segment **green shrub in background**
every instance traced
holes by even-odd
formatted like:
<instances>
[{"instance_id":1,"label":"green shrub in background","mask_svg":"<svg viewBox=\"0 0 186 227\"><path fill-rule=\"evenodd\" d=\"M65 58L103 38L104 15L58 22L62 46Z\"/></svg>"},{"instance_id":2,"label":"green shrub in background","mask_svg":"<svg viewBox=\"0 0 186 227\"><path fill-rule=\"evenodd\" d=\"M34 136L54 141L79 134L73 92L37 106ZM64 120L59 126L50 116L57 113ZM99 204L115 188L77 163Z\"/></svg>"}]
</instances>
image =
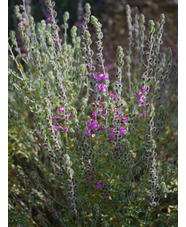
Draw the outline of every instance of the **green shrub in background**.
<instances>
[{"instance_id":1,"label":"green shrub in background","mask_svg":"<svg viewBox=\"0 0 186 227\"><path fill-rule=\"evenodd\" d=\"M162 39L165 17L163 13L158 22L149 21L148 28L145 28L145 17L136 11L134 17L131 13L130 6L126 6L129 36L129 46L125 48L118 46L114 74L109 72L103 55L102 26L97 19L91 15L91 9L89 4L85 4L85 12L81 25L81 32L74 25L70 30L71 42L67 42L69 13L65 12L63 16L62 36L59 35L60 28L56 23L55 3L49 0L45 0L46 8L49 16L47 23L43 20L36 24L24 4L15 7L15 14L19 21L18 27L20 42L18 42L14 31L10 31L9 46L9 218L9 226L77 226L177 226L177 72L177 61L171 50L162 47ZM95 43L97 49L92 49L92 41L89 29L91 25L94 29L97 39Z\"/></svg>"}]
</instances>

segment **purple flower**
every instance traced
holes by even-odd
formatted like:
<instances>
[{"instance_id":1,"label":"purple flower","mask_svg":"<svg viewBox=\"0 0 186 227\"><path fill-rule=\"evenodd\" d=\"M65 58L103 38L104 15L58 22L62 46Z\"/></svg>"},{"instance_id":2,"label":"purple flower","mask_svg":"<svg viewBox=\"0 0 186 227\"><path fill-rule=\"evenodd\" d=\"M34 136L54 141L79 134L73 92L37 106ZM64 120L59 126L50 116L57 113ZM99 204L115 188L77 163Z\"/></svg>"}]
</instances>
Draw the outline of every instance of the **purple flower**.
<instances>
[{"instance_id":1,"label":"purple flower","mask_svg":"<svg viewBox=\"0 0 186 227\"><path fill-rule=\"evenodd\" d=\"M98 84L96 87L97 90L100 91L102 90L102 84Z\"/></svg>"},{"instance_id":2,"label":"purple flower","mask_svg":"<svg viewBox=\"0 0 186 227\"><path fill-rule=\"evenodd\" d=\"M54 126L54 131L56 134L58 126Z\"/></svg>"},{"instance_id":3,"label":"purple flower","mask_svg":"<svg viewBox=\"0 0 186 227\"><path fill-rule=\"evenodd\" d=\"M121 135L126 133L127 132L121 125L120 127L119 134Z\"/></svg>"},{"instance_id":4,"label":"purple flower","mask_svg":"<svg viewBox=\"0 0 186 227\"><path fill-rule=\"evenodd\" d=\"M43 16L45 17L46 23L49 23L50 15L49 13L44 13Z\"/></svg>"},{"instance_id":5,"label":"purple flower","mask_svg":"<svg viewBox=\"0 0 186 227\"><path fill-rule=\"evenodd\" d=\"M24 21L22 20L18 23L20 24L24 24Z\"/></svg>"},{"instance_id":6,"label":"purple flower","mask_svg":"<svg viewBox=\"0 0 186 227\"><path fill-rule=\"evenodd\" d=\"M147 90L144 88L142 88L141 92L145 92Z\"/></svg>"},{"instance_id":7,"label":"purple flower","mask_svg":"<svg viewBox=\"0 0 186 227\"><path fill-rule=\"evenodd\" d=\"M51 120L56 120L58 118L55 116L51 118L53 119Z\"/></svg>"},{"instance_id":8,"label":"purple flower","mask_svg":"<svg viewBox=\"0 0 186 227\"><path fill-rule=\"evenodd\" d=\"M50 18L50 14L48 13L44 13L43 15L46 19L49 18Z\"/></svg>"},{"instance_id":9,"label":"purple flower","mask_svg":"<svg viewBox=\"0 0 186 227\"><path fill-rule=\"evenodd\" d=\"M63 131L67 131L68 129L65 125L65 128L63 128Z\"/></svg>"},{"instance_id":10,"label":"purple flower","mask_svg":"<svg viewBox=\"0 0 186 227\"><path fill-rule=\"evenodd\" d=\"M146 106L144 105L141 106L144 108L146 108Z\"/></svg>"},{"instance_id":11,"label":"purple flower","mask_svg":"<svg viewBox=\"0 0 186 227\"><path fill-rule=\"evenodd\" d=\"M89 178L86 178L86 181L90 181L91 177L87 177Z\"/></svg>"},{"instance_id":12,"label":"purple flower","mask_svg":"<svg viewBox=\"0 0 186 227\"><path fill-rule=\"evenodd\" d=\"M128 121L124 116L122 120L123 122L127 122Z\"/></svg>"},{"instance_id":13,"label":"purple flower","mask_svg":"<svg viewBox=\"0 0 186 227\"><path fill-rule=\"evenodd\" d=\"M93 74L94 78L99 82L100 82L102 78L101 77L100 75L102 74L99 75Z\"/></svg>"},{"instance_id":14,"label":"purple flower","mask_svg":"<svg viewBox=\"0 0 186 227\"><path fill-rule=\"evenodd\" d=\"M109 79L107 71L106 73L97 75L95 74L93 74L94 77L99 83L102 79L105 80Z\"/></svg>"},{"instance_id":15,"label":"purple flower","mask_svg":"<svg viewBox=\"0 0 186 227\"><path fill-rule=\"evenodd\" d=\"M105 114L107 112L101 109L100 112L101 110L101 114Z\"/></svg>"},{"instance_id":16,"label":"purple flower","mask_svg":"<svg viewBox=\"0 0 186 227\"><path fill-rule=\"evenodd\" d=\"M101 91L105 92L106 91L105 86L105 84L101 84L103 83L99 84L96 86L96 89L99 91L103 90Z\"/></svg>"},{"instance_id":17,"label":"purple flower","mask_svg":"<svg viewBox=\"0 0 186 227\"><path fill-rule=\"evenodd\" d=\"M97 105L102 105L103 102L98 102Z\"/></svg>"},{"instance_id":18,"label":"purple flower","mask_svg":"<svg viewBox=\"0 0 186 227\"><path fill-rule=\"evenodd\" d=\"M93 123L91 118L90 120L89 118L89 120L86 125L88 125L86 126L92 128L90 129L94 129L98 128L98 126L95 120Z\"/></svg>"},{"instance_id":19,"label":"purple flower","mask_svg":"<svg viewBox=\"0 0 186 227\"><path fill-rule=\"evenodd\" d=\"M91 136L91 129L86 130L84 133L86 134L84 135Z\"/></svg>"},{"instance_id":20,"label":"purple flower","mask_svg":"<svg viewBox=\"0 0 186 227\"><path fill-rule=\"evenodd\" d=\"M140 96L138 95L140 94L135 92L135 96Z\"/></svg>"},{"instance_id":21,"label":"purple flower","mask_svg":"<svg viewBox=\"0 0 186 227\"><path fill-rule=\"evenodd\" d=\"M92 118L95 118L97 115L95 111L94 111L92 115Z\"/></svg>"},{"instance_id":22,"label":"purple flower","mask_svg":"<svg viewBox=\"0 0 186 227\"><path fill-rule=\"evenodd\" d=\"M73 116L69 114L67 114L67 118L68 116L71 120L73 117Z\"/></svg>"},{"instance_id":23,"label":"purple flower","mask_svg":"<svg viewBox=\"0 0 186 227\"><path fill-rule=\"evenodd\" d=\"M54 132L56 133L58 128L61 128L61 126L54 126Z\"/></svg>"},{"instance_id":24,"label":"purple flower","mask_svg":"<svg viewBox=\"0 0 186 227\"><path fill-rule=\"evenodd\" d=\"M142 96L139 96L136 101L139 103L143 103L143 101Z\"/></svg>"},{"instance_id":25,"label":"purple flower","mask_svg":"<svg viewBox=\"0 0 186 227\"><path fill-rule=\"evenodd\" d=\"M106 128L102 127L101 127L97 130L102 131Z\"/></svg>"},{"instance_id":26,"label":"purple flower","mask_svg":"<svg viewBox=\"0 0 186 227\"><path fill-rule=\"evenodd\" d=\"M137 114L137 117L141 117L141 114Z\"/></svg>"},{"instance_id":27,"label":"purple flower","mask_svg":"<svg viewBox=\"0 0 186 227\"><path fill-rule=\"evenodd\" d=\"M98 128L98 126L95 120L89 127L92 129L94 129Z\"/></svg>"},{"instance_id":28,"label":"purple flower","mask_svg":"<svg viewBox=\"0 0 186 227\"><path fill-rule=\"evenodd\" d=\"M153 109L156 110L155 106L153 104Z\"/></svg>"},{"instance_id":29,"label":"purple flower","mask_svg":"<svg viewBox=\"0 0 186 227\"><path fill-rule=\"evenodd\" d=\"M115 135L113 132L113 128L109 133L109 137L114 137Z\"/></svg>"},{"instance_id":30,"label":"purple flower","mask_svg":"<svg viewBox=\"0 0 186 227\"><path fill-rule=\"evenodd\" d=\"M109 79L108 74L106 71L104 74L101 74L101 78L104 80L105 80Z\"/></svg>"},{"instance_id":31,"label":"purple flower","mask_svg":"<svg viewBox=\"0 0 186 227\"><path fill-rule=\"evenodd\" d=\"M97 183L95 186L95 188L100 189L98 188L102 188L102 186L100 182L98 180Z\"/></svg>"},{"instance_id":32,"label":"purple flower","mask_svg":"<svg viewBox=\"0 0 186 227\"><path fill-rule=\"evenodd\" d=\"M88 127L90 127L92 123L92 119L89 119L89 120L86 125Z\"/></svg>"},{"instance_id":33,"label":"purple flower","mask_svg":"<svg viewBox=\"0 0 186 227\"><path fill-rule=\"evenodd\" d=\"M116 98L116 96L112 93L111 93L108 95L114 98Z\"/></svg>"},{"instance_id":34,"label":"purple flower","mask_svg":"<svg viewBox=\"0 0 186 227\"><path fill-rule=\"evenodd\" d=\"M145 112L143 112L143 116L146 116Z\"/></svg>"},{"instance_id":35,"label":"purple flower","mask_svg":"<svg viewBox=\"0 0 186 227\"><path fill-rule=\"evenodd\" d=\"M61 106L58 111L60 113L62 113L64 110L63 106L62 108Z\"/></svg>"},{"instance_id":36,"label":"purple flower","mask_svg":"<svg viewBox=\"0 0 186 227\"><path fill-rule=\"evenodd\" d=\"M119 114L115 114L115 116L118 120L119 118Z\"/></svg>"}]
</instances>

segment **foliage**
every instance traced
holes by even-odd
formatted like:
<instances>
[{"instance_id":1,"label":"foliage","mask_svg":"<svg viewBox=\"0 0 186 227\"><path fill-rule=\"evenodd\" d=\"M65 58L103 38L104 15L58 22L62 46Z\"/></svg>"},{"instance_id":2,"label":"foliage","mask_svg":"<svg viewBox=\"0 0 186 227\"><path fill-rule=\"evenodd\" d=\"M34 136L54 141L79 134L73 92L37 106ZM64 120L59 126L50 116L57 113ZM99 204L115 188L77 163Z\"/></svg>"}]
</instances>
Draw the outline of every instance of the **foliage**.
<instances>
[{"instance_id":1,"label":"foliage","mask_svg":"<svg viewBox=\"0 0 186 227\"><path fill-rule=\"evenodd\" d=\"M166 49L162 46L163 27L165 22L165 17L163 13L158 22L150 20L146 30L144 15L140 15L137 9L133 17L129 5L126 6L126 17L128 23L129 45L124 51L120 45L117 50L115 72L110 72L103 55L102 27L97 18L91 15L90 5L86 3L84 16L81 22L81 36L76 35L80 33L75 25L70 29L71 43L67 41L69 27L68 23L69 13L65 12L63 18L63 24L61 29L56 23L55 3L50 0L45 0L48 13L47 22L43 20L36 24L25 4L15 7L15 13L19 21L18 28L20 37L19 42L14 31L10 31L9 46L9 224L16 227L19 223L26 226L177 226L177 85L177 61L170 48ZM90 25L94 27L97 40L93 50L90 29Z\"/></svg>"}]
</instances>

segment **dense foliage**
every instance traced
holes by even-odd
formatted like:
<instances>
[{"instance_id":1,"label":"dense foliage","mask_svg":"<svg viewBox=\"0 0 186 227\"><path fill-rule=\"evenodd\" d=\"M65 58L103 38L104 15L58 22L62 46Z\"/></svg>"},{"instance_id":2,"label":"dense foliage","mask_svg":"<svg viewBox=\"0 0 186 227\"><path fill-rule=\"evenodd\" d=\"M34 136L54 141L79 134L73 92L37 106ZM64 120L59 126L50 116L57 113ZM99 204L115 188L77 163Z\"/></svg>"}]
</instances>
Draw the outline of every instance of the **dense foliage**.
<instances>
[{"instance_id":1,"label":"dense foliage","mask_svg":"<svg viewBox=\"0 0 186 227\"><path fill-rule=\"evenodd\" d=\"M146 29L145 24L145 17L136 10L133 15L129 6L126 6L126 15L128 26L129 46L124 48L120 45L117 50L116 62L113 66L115 72L111 71L104 61L107 56L103 56L102 27L97 18L91 15L90 5L86 3L84 14L80 17L81 31L74 26L69 30L69 13L65 11L62 28L57 25L56 19L55 3L50 0L46 0L47 21L43 20L36 24L25 4L15 7L15 14L19 21L18 28L19 33L10 32L9 45L9 217L10 226L44 226L177 226L177 64L176 53L172 53L171 49L163 47L163 28L165 21L165 17L163 13L158 22L150 20ZM97 40L92 43L90 28L95 30ZM72 34L69 42L68 34Z\"/></svg>"}]
</instances>

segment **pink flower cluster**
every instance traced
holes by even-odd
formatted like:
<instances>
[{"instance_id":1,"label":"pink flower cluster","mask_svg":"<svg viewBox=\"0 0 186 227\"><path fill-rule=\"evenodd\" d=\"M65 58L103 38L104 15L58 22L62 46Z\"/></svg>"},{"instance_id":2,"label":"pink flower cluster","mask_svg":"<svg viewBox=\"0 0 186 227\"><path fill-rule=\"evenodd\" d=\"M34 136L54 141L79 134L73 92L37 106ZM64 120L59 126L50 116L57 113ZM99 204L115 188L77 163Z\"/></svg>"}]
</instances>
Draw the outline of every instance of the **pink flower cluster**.
<instances>
[{"instance_id":1,"label":"pink flower cluster","mask_svg":"<svg viewBox=\"0 0 186 227\"><path fill-rule=\"evenodd\" d=\"M92 114L92 118L95 118L97 115L98 114L94 111Z\"/></svg>"},{"instance_id":2,"label":"pink flower cluster","mask_svg":"<svg viewBox=\"0 0 186 227\"><path fill-rule=\"evenodd\" d=\"M110 93L109 96L113 98L117 98L115 97L117 96L112 93Z\"/></svg>"},{"instance_id":3,"label":"pink flower cluster","mask_svg":"<svg viewBox=\"0 0 186 227\"><path fill-rule=\"evenodd\" d=\"M101 80L105 80L109 79L107 71L106 73L97 75L95 74L93 74L94 77L99 83Z\"/></svg>"},{"instance_id":4,"label":"pink flower cluster","mask_svg":"<svg viewBox=\"0 0 186 227\"><path fill-rule=\"evenodd\" d=\"M86 127L91 127L89 128L94 129L98 128L98 126L95 120L94 121L91 119L90 118L86 125L88 126Z\"/></svg>"},{"instance_id":5,"label":"pink flower cluster","mask_svg":"<svg viewBox=\"0 0 186 227\"><path fill-rule=\"evenodd\" d=\"M138 93L135 93L135 96L139 96L138 97L136 101L139 103L143 103L143 97L142 93L146 91L145 87L144 89L143 87L141 90L140 89Z\"/></svg>"},{"instance_id":6,"label":"pink flower cluster","mask_svg":"<svg viewBox=\"0 0 186 227\"><path fill-rule=\"evenodd\" d=\"M124 117L123 116L122 122L126 123L128 120Z\"/></svg>"},{"instance_id":7,"label":"pink flower cluster","mask_svg":"<svg viewBox=\"0 0 186 227\"><path fill-rule=\"evenodd\" d=\"M62 108L61 106L58 111L60 113L62 113L64 110L63 106Z\"/></svg>"},{"instance_id":8,"label":"pink flower cluster","mask_svg":"<svg viewBox=\"0 0 186 227\"><path fill-rule=\"evenodd\" d=\"M97 90L100 91L106 92L105 85L106 84L100 83L102 84L98 84L96 87Z\"/></svg>"},{"instance_id":9,"label":"pink flower cluster","mask_svg":"<svg viewBox=\"0 0 186 227\"><path fill-rule=\"evenodd\" d=\"M102 186L100 182L98 180L97 183L95 186L95 188L99 189L103 187Z\"/></svg>"},{"instance_id":10,"label":"pink flower cluster","mask_svg":"<svg viewBox=\"0 0 186 227\"><path fill-rule=\"evenodd\" d=\"M99 110L99 114L100 112L103 116L106 112L106 111L100 108ZM93 110L92 117L93 118L95 118L97 115L98 114L94 111Z\"/></svg>"},{"instance_id":11,"label":"pink flower cluster","mask_svg":"<svg viewBox=\"0 0 186 227\"><path fill-rule=\"evenodd\" d=\"M108 73L106 72L103 74L99 73L101 74L97 74L99 75L93 74L93 75L97 82L100 82L102 80L108 80L109 78ZM96 87L97 90L100 91L106 92L105 84L103 83L99 83Z\"/></svg>"},{"instance_id":12,"label":"pink flower cluster","mask_svg":"<svg viewBox=\"0 0 186 227\"><path fill-rule=\"evenodd\" d=\"M143 97L144 99L144 97L142 93L146 92L146 90L147 89L143 88L141 90L140 89L138 93L135 93L135 96L138 96L136 102L138 102L140 104L144 103ZM140 106L143 106L141 107L145 109L146 107L144 104ZM141 114L140 113L135 116L140 117L141 117ZM145 112L143 112L143 116L146 116Z\"/></svg>"},{"instance_id":13,"label":"pink flower cluster","mask_svg":"<svg viewBox=\"0 0 186 227\"><path fill-rule=\"evenodd\" d=\"M90 118L86 125L86 126L90 128L84 132L86 134L84 135L91 136L91 130L94 130L98 128L98 124L95 122L97 121Z\"/></svg>"},{"instance_id":14,"label":"pink flower cluster","mask_svg":"<svg viewBox=\"0 0 186 227\"><path fill-rule=\"evenodd\" d=\"M56 133L58 128L64 131L67 131L69 129L65 126L64 128L62 127L58 124L55 126L54 127L54 132Z\"/></svg>"},{"instance_id":15,"label":"pink flower cluster","mask_svg":"<svg viewBox=\"0 0 186 227\"><path fill-rule=\"evenodd\" d=\"M100 126L99 129L98 126L97 121L90 118L87 123L86 126L90 128L88 129L84 132L86 134L84 135L91 136L91 130L95 130L96 129L98 128L98 132L99 131L103 131L105 129L104 126ZM101 108L100 108L98 112L98 113L103 115L106 114L106 111ZM95 111L93 111L92 116L92 118L96 118L97 114ZM100 101L99 105L103 104L101 102Z\"/></svg>"},{"instance_id":16,"label":"pink flower cluster","mask_svg":"<svg viewBox=\"0 0 186 227\"><path fill-rule=\"evenodd\" d=\"M143 103L143 96L141 94L137 99L138 104L139 103Z\"/></svg>"},{"instance_id":17,"label":"pink flower cluster","mask_svg":"<svg viewBox=\"0 0 186 227\"><path fill-rule=\"evenodd\" d=\"M112 129L109 133L109 137L111 138L107 139L108 142L113 140L115 136L114 129ZM127 133L127 131L121 126L120 125L119 134L122 135Z\"/></svg>"},{"instance_id":18,"label":"pink flower cluster","mask_svg":"<svg viewBox=\"0 0 186 227\"><path fill-rule=\"evenodd\" d=\"M67 131L68 129L66 126L66 124L64 128L57 123L54 127L54 132L56 133L58 128L59 129L60 129L64 131ZM59 116L53 116L52 119L52 121L55 121L57 119L61 119L61 117ZM58 113L62 113L64 110L63 106L62 106L58 109ZM73 116L68 113L67 113L66 117L70 119L73 119Z\"/></svg>"},{"instance_id":19,"label":"pink flower cluster","mask_svg":"<svg viewBox=\"0 0 186 227\"><path fill-rule=\"evenodd\" d=\"M97 185L96 183L95 188L99 189L103 187L102 186L101 184L97 179ZM91 180L91 176L87 178L86 177L86 181L90 181Z\"/></svg>"}]
</instances>

